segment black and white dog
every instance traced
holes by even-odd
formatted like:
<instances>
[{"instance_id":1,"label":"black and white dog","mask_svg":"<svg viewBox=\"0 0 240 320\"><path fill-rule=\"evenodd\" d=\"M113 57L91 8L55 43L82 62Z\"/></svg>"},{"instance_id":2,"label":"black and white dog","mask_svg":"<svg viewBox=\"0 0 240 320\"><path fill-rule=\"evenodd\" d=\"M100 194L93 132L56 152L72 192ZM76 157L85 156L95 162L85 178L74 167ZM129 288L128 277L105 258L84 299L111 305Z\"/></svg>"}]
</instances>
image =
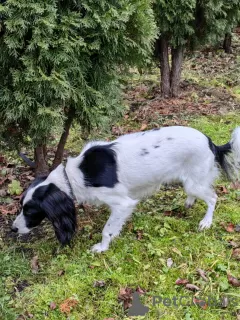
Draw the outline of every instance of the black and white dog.
<instances>
[{"instance_id":1,"label":"black and white dog","mask_svg":"<svg viewBox=\"0 0 240 320\"><path fill-rule=\"evenodd\" d=\"M112 142L93 141L87 144L82 151L80 155L75 158L69 158L65 170L64 165L60 165L46 177L35 181L26 192L22 202L22 210L13 223L12 230L21 233L28 233L30 229L37 226L46 216L52 223L58 240L64 245L69 243L75 231L76 225L76 217L73 199L75 198L80 203L106 204L111 208L111 213L102 233L102 241L91 248L96 252L101 252L107 250L111 241L119 234L126 220L129 219L135 207L141 198L150 195L162 185L174 182L181 182L187 195L186 206L189 207L193 205L196 198L202 199L208 206L206 214L199 224L199 229L209 228L212 223L213 214L217 199L213 186L214 181L219 175L221 167L231 180L238 180L240 175L240 127L235 129L230 142L222 146L217 146L206 136L193 128L174 126L142 132L124 135Z\"/></svg>"}]
</instances>

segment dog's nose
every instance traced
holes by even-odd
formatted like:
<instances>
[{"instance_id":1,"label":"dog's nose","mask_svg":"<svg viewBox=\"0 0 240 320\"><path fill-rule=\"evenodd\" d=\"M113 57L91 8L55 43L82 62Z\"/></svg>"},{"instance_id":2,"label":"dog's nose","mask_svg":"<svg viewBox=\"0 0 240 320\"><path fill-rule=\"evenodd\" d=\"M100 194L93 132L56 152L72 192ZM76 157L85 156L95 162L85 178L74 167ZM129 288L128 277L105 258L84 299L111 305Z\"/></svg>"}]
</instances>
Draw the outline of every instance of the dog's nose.
<instances>
[{"instance_id":1,"label":"dog's nose","mask_svg":"<svg viewBox=\"0 0 240 320\"><path fill-rule=\"evenodd\" d=\"M18 228L16 227L12 227L11 230L13 232L18 232Z\"/></svg>"}]
</instances>

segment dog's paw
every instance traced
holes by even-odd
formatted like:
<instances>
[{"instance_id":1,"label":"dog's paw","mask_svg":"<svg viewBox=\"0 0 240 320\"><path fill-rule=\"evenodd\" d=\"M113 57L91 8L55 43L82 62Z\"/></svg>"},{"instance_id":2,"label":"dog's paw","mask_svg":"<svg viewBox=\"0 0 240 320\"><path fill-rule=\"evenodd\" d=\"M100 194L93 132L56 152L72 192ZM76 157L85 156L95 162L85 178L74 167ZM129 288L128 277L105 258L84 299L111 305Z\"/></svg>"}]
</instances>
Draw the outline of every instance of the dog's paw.
<instances>
[{"instance_id":1,"label":"dog's paw","mask_svg":"<svg viewBox=\"0 0 240 320\"><path fill-rule=\"evenodd\" d=\"M103 246L101 242L96 244L91 248L92 253L93 252L96 253L100 253L105 251L109 248L107 246Z\"/></svg>"},{"instance_id":2,"label":"dog's paw","mask_svg":"<svg viewBox=\"0 0 240 320\"><path fill-rule=\"evenodd\" d=\"M199 231L203 231L202 230L210 228L212 224L212 219L206 218L204 218L199 224Z\"/></svg>"}]
</instances>

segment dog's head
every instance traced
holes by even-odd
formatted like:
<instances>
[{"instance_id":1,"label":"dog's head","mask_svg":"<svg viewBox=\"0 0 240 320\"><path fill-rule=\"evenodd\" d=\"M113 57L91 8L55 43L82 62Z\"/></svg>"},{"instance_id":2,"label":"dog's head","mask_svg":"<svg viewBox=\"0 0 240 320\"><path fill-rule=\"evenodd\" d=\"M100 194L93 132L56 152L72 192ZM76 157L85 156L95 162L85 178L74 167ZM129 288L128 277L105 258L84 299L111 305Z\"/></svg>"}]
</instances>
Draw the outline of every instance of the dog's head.
<instances>
[{"instance_id":1,"label":"dog's head","mask_svg":"<svg viewBox=\"0 0 240 320\"><path fill-rule=\"evenodd\" d=\"M54 179L49 179L45 177L45 178L36 179L23 195L21 200L22 208L20 213L16 218L12 226L12 230L21 234L30 232L29 231L33 228L39 225L44 218L48 218L54 227L55 233L60 243L63 245L69 244L74 234L76 227L76 215L74 203L70 195L58 188L57 184L50 181Z\"/></svg>"}]
</instances>

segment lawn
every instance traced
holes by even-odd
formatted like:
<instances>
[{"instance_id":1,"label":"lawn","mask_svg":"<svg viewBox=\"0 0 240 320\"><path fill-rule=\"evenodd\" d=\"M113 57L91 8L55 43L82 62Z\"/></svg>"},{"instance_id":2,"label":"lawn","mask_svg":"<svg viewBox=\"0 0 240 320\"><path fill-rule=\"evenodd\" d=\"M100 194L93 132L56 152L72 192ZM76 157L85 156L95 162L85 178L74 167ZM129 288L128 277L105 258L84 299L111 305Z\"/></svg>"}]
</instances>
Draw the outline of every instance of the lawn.
<instances>
[{"instance_id":1,"label":"lawn","mask_svg":"<svg viewBox=\"0 0 240 320\"><path fill-rule=\"evenodd\" d=\"M197 201L193 208L186 210L184 204L186 196L180 186L165 186L156 194L140 203L134 213L132 220L127 223L119 238L114 241L108 251L102 254L92 254L89 248L101 239L101 231L109 214L107 208L86 207L85 211L78 207L78 230L71 247L60 248L55 238L50 224L46 221L29 235L25 236L12 235L9 230L14 215L0 215L0 319L8 320L17 319L81 320L160 319L240 319L240 290L228 281L229 275L240 279L240 234L239 230L240 218L239 211L240 189L221 177L216 184L218 199L212 228L203 232L198 232L198 224L205 214L206 206L202 201ZM125 83L125 94L126 114L112 128L111 132L93 132L91 138L111 139L123 133L154 128L158 126L180 124L191 126L210 136L216 144L223 144L229 141L232 130L240 124L239 101L238 93L240 88L234 72L238 65L238 56L239 50L236 46L234 55L228 56L219 51L215 57L204 54L189 57L185 64L180 98L165 101L160 98L157 84L159 71L154 70L141 76L136 72ZM132 294L136 289L140 294L141 302L150 309L144 317L127 317ZM83 145L78 129L73 128L66 149L73 154L77 154ZM14 175L20 179L23 169L15 154L5 153L5 157L14 164ZM224 69L229 70L228 63L233 64L232 73L227 73L228 83L224 77ZM178 279L187 280L190 285L198 286L189 289ZM206 279L199 275L198 269L205 270ZM206 69L195 67L202 64ZM214 298L218 303L210 303ZM160 302L154 306L153 300ZM216 67L211 66L217 60Z\"/></svg>"}]
</instances>

